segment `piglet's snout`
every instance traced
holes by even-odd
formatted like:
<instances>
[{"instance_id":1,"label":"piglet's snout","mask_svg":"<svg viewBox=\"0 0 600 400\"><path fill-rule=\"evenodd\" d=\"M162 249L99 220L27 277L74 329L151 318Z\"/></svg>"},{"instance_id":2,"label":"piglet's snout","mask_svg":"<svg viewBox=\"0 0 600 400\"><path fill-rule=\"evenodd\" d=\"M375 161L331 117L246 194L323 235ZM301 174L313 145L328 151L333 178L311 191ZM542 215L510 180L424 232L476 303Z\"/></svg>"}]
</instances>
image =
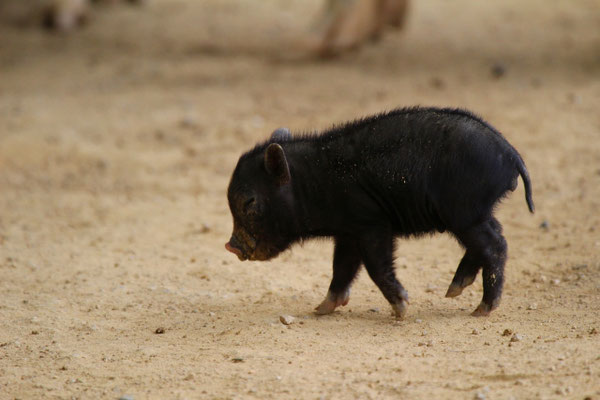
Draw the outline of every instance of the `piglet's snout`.
<instances>
[{"instance_id":1,"label":"piglet's snout","mask_svg":"<svg viewBox=\"0 0 600 400\"><path fill-rule=\"evenodd\" d=\"M232 253L233 253L239 256L240 254L241 256L241 250L238 249L234 247L229 243L231 242L227 242L225 245L225 248Z\"/></svg>"},{"instance_id":2,"label":"piglet's snout","mask_svg":"<svg viewBox=\"0 0 600 400\"><path fill-rule=\"evenodd\" d=\"M239 245L237 245L236 239L232 237L229 242L228 241L225 245L226 250L234 254L243 262L246 258L244 255L243 251L241 250Z\"/></svg>"}]
</instances>

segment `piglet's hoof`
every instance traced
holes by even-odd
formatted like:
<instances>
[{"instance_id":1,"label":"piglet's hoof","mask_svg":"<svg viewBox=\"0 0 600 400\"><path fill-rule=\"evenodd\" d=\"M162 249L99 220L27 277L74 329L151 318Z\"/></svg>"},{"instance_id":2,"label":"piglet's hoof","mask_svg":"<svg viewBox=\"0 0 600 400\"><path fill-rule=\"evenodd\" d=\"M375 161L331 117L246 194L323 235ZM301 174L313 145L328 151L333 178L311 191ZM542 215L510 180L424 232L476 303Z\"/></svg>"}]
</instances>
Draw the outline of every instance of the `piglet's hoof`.
<instances>
[{"instance_id":1,"label":"piglet's hoof","mask_svg":"<svg viewBox=\"0 0 600 400\"><path fill-rule=\"evenodd\" d=\"M496 303L491 306L483 302L481 302L477 308L471 313L472 316L481 317L488 316L491 312L492 311L498 307L497 301Z\"/></svg>"},{"instance_id":2,"label":"piglet's hoof","mask_svg":"<svg viewBox=\"0 0 600 400\"><path fill-rule=\"evenodd\" d=\"M464 288L459 285L454 283L451 283L449 287L445 296L447 298L451 298L459 296L462 293L463 289Z\"/></svg>"},{"instance_id":3,"label":"piglet's hoof","mask_svg":"<svg viewBox=\"0 0 600 400\"><path fill-rule=\"evenodd\" d=\"M408 302L404 301L394 304L392 304L392 310L393 308L392 315L398 320L403 320L405 317L407 312Z\"/></svg>"},{"instance_id":4,"label":"piglet's hoof","mask_svg":"<svg viewBox=\"0 0 600 400\"><path fill-rule=\"evenodd\" d=\"M335 302L331 301L327 297L320 305L315 308L315 313L318 315L323 315L332 313L335 309L336 307Z\"/></svg>"},{"instance_id":5,"label":"piglet's hoof","mask_svg":"<svg viewBox=\"0 0 600 400\"><path fill-rule=\"evenodd\" d=\"M344 306L348 304L349 300L349 289L342 294L337 296L336 296L330 292L328 292L327 296L320 305L315 308L315 313L318 315L323 315L332 313L338 306Z\"/></svg>"}]
</instances>

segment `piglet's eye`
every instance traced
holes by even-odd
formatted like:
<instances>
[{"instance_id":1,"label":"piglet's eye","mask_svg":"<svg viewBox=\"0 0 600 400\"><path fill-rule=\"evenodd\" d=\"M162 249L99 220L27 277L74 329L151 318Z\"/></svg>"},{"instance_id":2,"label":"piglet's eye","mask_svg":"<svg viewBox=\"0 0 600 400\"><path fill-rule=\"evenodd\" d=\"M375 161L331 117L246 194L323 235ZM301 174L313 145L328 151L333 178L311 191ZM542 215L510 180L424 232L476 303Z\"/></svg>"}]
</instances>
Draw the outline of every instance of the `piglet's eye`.
<instances>
[{"instance_id":1,"label":"piglet's eye","mask_svg":"<svg viewBox=\"0 0 600 400\"><path fill-rule=\"evenodd\" d=\"M250 198L244 202L243 208L245 213L247 214L251 213L255 211L256 199L253 197Z\"/></svg>"}]
</instances>

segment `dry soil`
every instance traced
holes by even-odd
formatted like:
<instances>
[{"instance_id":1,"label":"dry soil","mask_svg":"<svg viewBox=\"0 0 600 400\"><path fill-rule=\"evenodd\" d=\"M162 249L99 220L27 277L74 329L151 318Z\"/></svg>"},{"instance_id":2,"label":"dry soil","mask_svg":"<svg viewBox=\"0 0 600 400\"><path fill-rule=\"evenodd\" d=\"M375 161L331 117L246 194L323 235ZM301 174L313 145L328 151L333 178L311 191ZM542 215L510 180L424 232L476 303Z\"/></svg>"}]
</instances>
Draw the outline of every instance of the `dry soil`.
<instances>
[{"instance_id":1,"label":"dry soil","mask_svg":"<svg viewBox=\"0 0 600 400\"><path fill-rule=\"evenodd\" d=\"M122 5L96 9L86 29L65 35L3 25L0 34L0 399L154 399L307 398L507 399L600 398L600 0L414 1L405 31L386 33L381 41L335 60L317 61L288 54L320 8L322 1L156 0L136 9ZM355 283L349 305L328 316L315 316L312 311L325 295L330 280L332 244L326 240L297 246L270 262L240 262L223 248L233 227L224 192L238 156L281 125L299 131L324 129L335 123L404 105L466 106L493 123L522 154L532 177L537 213L527 212L522 185L497 209L510 247L502 306L486 319L469 316L481 298L480 278L457 299L443 298L462 253L456 241L446 235L398 242L397 273L412 297L407 319L397 322L391 317L386 301L363 271ZM291 326L280 323L281 314L296 317Z\"/></svg>"}]
</instances>

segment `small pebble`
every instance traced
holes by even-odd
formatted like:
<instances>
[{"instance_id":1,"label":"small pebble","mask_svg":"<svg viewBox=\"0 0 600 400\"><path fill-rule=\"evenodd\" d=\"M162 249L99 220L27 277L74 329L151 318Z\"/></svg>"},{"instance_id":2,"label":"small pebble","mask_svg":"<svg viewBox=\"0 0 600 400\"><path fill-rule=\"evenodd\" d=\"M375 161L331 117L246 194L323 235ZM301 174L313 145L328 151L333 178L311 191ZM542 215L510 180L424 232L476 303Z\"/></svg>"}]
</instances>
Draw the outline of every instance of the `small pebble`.
<instances>
[{"instance_id":1,"label":"small pebble","mask_svg":"<svg viewBox=\"0 0 600 400\"><path fill-rule=\"evenodd\" d=\"M510 342L518 342L522 341L523 338L521 334L516 333L511 337Z\"/></svg>"},{"instance_id":2,"label":"small pebble","mask_svg":"<svg viewBox=\"0 0 600 400\"><path fill-rule=\"evenodd\" d=\"M598 330L594 327L590 329L589 334L592 335L598 334Z\"/></svg>"},{"instance_id":3,"label":"small pebble","mask_svg":"<svg viewBox=\"0 0 600 400\"><path fill-rule=\"evenodd\" d=\"M375 313L379 312L379 308L372 308L367 311Z\"/></svg>"},{"instance_id":4,"label":"small pebble","mask_svg":"<svg viewBox=\"0 0 600 400\"><path fill-rule=\"evenodd\" d=\"M506 67L503 63L497 62L492 65L491 71L490 71L493 78L498 79L502 77L506 74Z\"/></svg>"},{"instance_id":5,"label":"small pebble","mask_svg":"<svg viewBox=\"0 0 600 400\"><path fill-rule=\"evenodd\" d=\"M425 290L425 292L430 293L434 293L438 287L437 286L432 284L428 284Z\"/></svg>"},{"instance_id":6,"label":"small pebble","mask_svg":"<svg viewBox=\"0 0 600 400\"><path fill-rule=\"evenodd\" d=\"M422 319L415 319L415 323L422 323L423 322Z\"/></svg>"},{"instance_id":7,"label":"small pebble","mask_svg":"<svg viewBox=\"0 0 600 400\"><path fill-rule=\"evenodd\" d=\"M476 329L473 329L471 333L473 335L479 335L480 332Z\"/></svg>"},{"instance_id":8,"label":"small pebble","mask_svg":"<svg viewBox=\"0 0 600 400\"><path fill-rule=\"evenodd\" d=\"M124 395L120 397L119 396L119 400L134 400L134 397L131 395Z\"/></svg>"},{"instance_id":9,"label":"small pebble","mask_svg":"<svg viewBox=\"0 0 600 400\"><path fill-rule=\"evenodd\" d=\"M442 89L445 87L445 83L441 78L437 77L433 77L430 81L431 86L436 89Z\"/></svg>"},{"instance_id":10,"label":"small pebble","mask_svg":"<svg viewBox=\"0 0 600 400\"><path fill-rule=\"evenodd\" d=\"M155 334L164 334L165 332L165 328L161 327L158 327L157 329L156 327Z\"/></svg>"},{"instance_id":11,"label":"small pebble","mask_svg":"<svg viewBox=\"0 0 600 400\"><path fill-rule=\"evenodd\" d=\"M551 282L553 285L559 285L561 281L559 280L561 279L552 279Z\"/></svg>"},{"instance_id":12,"label":"small pebble","mask_svg":"<svg viewBox=\"0 0 600 400\"><path fill-rule=\"evenodd\" d=\"M529 305L527 309L528 310L537 310L537 304L535 303L533 303Z\"/></svg>"},{"instance_id":13,"label":"small pebble","mask_svg":"<svg viewBox=\"0 0 600 400\"><path fill-rule=\"evenodd\" d=\"M281 315L279 318L280 322L285 325L290 325L294 323L295 319L293 316L285 315Z\"/></svg>"},{"instance_id":14,"label":"small pebble","mask_svg":"<svg viewBox=\"0 0 600 400\"><path fill-rule=\"evenodd\" d=\"M510 329L505 329L502 334L502 336L509 336L514 332Z\"/></svg>"},{"instance_id":15,"label":"small pebble","mask_svg":"<svg viewBox=\"0 0 600 400\"><path fill-rule=\"evenodd\" d=\"M190 129L195 128L197 127L197 123L195 119L191 116L184 116L179 122L179 127L182 128L186 128Z\"/></svg>"},{"instance_id":16,"label":"small pebble","mask_svg":"<svg viewBox=\"0 0 600 400\"><path fill-rule=\"evenodd\" d=\"M550 230L549 229L549 222L546 220L545 220L539 225L540 229L542 229L546 231Z\"/></svg>"},{"instance_id":17,"label":"small pebble","mask_svg":"<svg viewBox=\"0 0 600 400\"><path fill-rule=\"evenodd\" d=\"M200 233L207 233L211 231L210 225L209 227L206 223L203 223L200 229Z\"/></svg>"},{"instance_id":18,"label":"small pebble","mask_svg":"<svg viewBox=\"0 0 600 400\"><path fill-rule=\"evenodd\" d=\"M244 362L244 359L240 357L234 357L236 358L232 358L232 362L235 363L239 363Z\"/></svg>"},{"instance_id":19,"label":"small pebble","mask_svg":"<svg viewBox=\"0 0 600 400\"><path fill-rule=\"evenodd\" d=\"M194 379L194 375L191 373L187 375L184 379L184 380L189 381Z\"/></svg>"}]
</instances>

